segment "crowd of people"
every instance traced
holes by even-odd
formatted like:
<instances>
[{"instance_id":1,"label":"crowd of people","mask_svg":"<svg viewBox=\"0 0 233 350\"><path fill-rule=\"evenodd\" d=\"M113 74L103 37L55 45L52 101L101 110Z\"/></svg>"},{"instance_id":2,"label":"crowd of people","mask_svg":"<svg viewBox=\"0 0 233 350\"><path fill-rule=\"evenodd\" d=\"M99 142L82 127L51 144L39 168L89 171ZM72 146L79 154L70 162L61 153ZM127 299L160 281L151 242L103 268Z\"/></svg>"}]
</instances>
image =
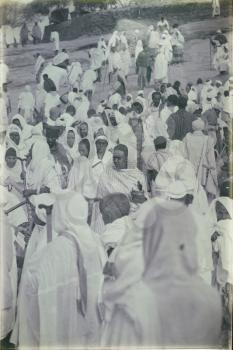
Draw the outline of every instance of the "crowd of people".
<instances>
[{"instance_id":1,"label":"crowd of people","mask_svg":"<svg viewBox=\"0 0 233 350\"><path fill-rule=\"evenodd\" d=\"M3 62L5 74L0 96L1 114L0 134L1 178L1 280L1 345L23 348L93 346L147 346L206 347L218 346L229 334L231 326L231 300L233 273L231 260L232 244L232 195L230 188L232 177L232 152L231 148L233 105L233 77L229 77L227 69L220 69L220 78L203 80L201 77L185 86L178 80L170 82L168 72L171 64L182 64L185 45L184 37L176 24L171 28L167 20L162 17L156 27L151 25L146 32L134 31L134 45L130 44L126 32L115 31L108 41L101 37L96 46L88 51L88 67L78 61L71 61L68 51L60 48L59 33L53 32L50 40L54 42L54 58L49 62L39 53L35 55L35 92L28 84L18 95L17 114L12 110L11 95L8 85L9 68ZM130 94L129 74L137 74L138 92ZM219 48L228 43L220 41L224 34L218 32L213 39ZM103 85L109 86L104 100L99 100L99 91ZM219 55L215 65L221 65Z\"/></svg>"}]
</instances>

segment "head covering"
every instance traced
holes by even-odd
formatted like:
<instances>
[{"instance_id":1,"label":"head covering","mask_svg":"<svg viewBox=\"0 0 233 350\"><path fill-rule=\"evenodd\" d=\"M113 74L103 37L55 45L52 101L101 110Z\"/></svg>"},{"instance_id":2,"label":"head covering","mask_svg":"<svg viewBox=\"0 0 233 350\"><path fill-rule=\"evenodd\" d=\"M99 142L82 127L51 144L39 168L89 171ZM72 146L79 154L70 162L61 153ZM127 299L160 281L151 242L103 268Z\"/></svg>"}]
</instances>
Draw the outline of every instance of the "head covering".
<instances>
[{"instance_id":1,"label":"head covering","mask_svg":"<svg viewBox=\"0 0 233 350\"><path fill-rule=\"evenodd\" d=\"M192 129L195 131L200 130L204 130L205 126L205 125L204 121L200 118L197 118L199 119L193 121L192 124Z\"/></svg>"},{"instance_id":2,"label":"head covering","mask_svg":"<svg viewBox=\"0 0 233 350\"><path fill-rule=\"evenodd\" d=\"M46 223L46 219L47 215L46 216L46 211L43 207L42 209L38 207L42 204L43 205L49 206L53 205L55 201L55 197L53 194L49 193L50 194L44 193L42 194L34 195L30 197L30 201L33 206L35 207L35 211L38 218L44 223Z\"/></svg>"}]
</instances>

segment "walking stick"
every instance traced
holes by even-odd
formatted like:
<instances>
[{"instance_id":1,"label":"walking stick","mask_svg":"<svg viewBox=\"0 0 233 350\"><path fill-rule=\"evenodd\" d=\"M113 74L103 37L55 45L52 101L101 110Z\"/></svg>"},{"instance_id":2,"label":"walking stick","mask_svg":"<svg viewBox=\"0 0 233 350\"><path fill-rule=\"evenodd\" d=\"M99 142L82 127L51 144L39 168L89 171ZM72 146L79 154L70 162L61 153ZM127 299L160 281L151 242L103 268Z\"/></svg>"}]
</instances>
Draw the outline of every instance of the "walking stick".
<instances>
[{"instance_id":1,"label":"walking stick","mask_svg":"<svg viewBox=\"0 0 233 350\"><path fill-rule=\"evenodd\" d=\"M45 209L46 211L46 218L47 234L47 243L51 242L52 240L52 213L53 205L48 206L43 204L40 204L39 207L39 209Z\"/></svg>"},{"instance_id":2,"label":"walking stick","mask_svg":"<svg viewBox=\"0 0 233 350\"><path fill-rule=\"evenodd\" d=\"M211 40L209 37L210 51L210 71L212 68L212 53L211 44Z\"/></svg>"},{"instance_id":3,"label":"walking stick","mask_svg":"<svg viewBox=\"0 0 233 350\"><path fill-rule=\"evenodd\" d=\"M5 214L7 215L18 208L26 204L27 202L27 200L25 200L12 207L4 211Z\"/></svg>"}]
</instances>

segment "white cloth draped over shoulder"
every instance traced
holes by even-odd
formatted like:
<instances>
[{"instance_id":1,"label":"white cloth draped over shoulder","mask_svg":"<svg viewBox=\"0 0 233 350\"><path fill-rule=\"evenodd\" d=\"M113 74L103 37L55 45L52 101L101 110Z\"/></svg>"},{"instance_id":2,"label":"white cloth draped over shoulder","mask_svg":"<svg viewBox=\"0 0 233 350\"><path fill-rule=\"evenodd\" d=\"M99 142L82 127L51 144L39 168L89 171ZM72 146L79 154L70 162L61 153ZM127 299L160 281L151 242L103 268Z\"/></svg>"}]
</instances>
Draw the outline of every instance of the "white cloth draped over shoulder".
<instances>
[{"instance_id":1,"label":"white cloth draped over shoulder","mask_svg":"<svg viewBox=\"0 0 233 350\"><path fill-rule=\"evenodd\" d=\"M76 159L75 159L69 175L68 188L69 190L73 190L77 192L82 194L83 196L87 198L92 199L96 198L97 186L97 184L92 172L91 164L87 158L82 156L80 156Z\"/></svg>"},{"instance_id":2,"label":"white cloth draped over shoulder","mask_svg":"<svg viewBox=\"0 0 233 350\"><path fill-rule=\"evenodd\" d=\"M46 248L40 252L40 256L35 254L25 274L22 287L22 304L23 310L20 321L19 347L27 346L31 348L56 347L62 347L71 348L75 346L98 346L100 338L100 322L97 311L98 294L102 277L102 267L105 262L105 257L98 241L86 222L88 213L88 204L79 193L64 192L57 196L53 211L53 223L55 231L59 233L58 237L48 244Z\"/></svg>"}]
</instances>

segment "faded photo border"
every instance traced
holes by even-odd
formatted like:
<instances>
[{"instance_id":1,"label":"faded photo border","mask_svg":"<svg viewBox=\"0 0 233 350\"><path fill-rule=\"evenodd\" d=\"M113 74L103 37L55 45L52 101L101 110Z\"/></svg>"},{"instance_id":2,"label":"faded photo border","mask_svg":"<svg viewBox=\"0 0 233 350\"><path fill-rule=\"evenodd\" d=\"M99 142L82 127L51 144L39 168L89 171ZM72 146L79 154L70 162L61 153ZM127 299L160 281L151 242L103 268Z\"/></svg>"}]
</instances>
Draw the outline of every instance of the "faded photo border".
<instances>
[{"instance_id":1,"label":"faded photo border","mask_svg":"<svg viewBox=\"0 0 233 350\"><path fill-rule=\"evenodd\" d=\"M9 91L12 101L12 110L11 117L16 113L18 96L24 86L29 84L35 92L36 84L34 73L34 55L39 51L48 61L54 56L53 45L50 39L52 31L58 31L60 36L60 47L68 51L72 59L79 58L85 68L88 64L88 50L93 47L102 35L107 41L114 30L124 31L128 32L128 38L137 29L144 31L149 25L159 22L160 17L164 15L171 24L178 23L185 38L185 58L184 63L170 69L169 78L173 83L178 77L182 84L196 81L199 76L205 79L216 79L217 74L212 65L213 52L210 40L219 28L227 35L229 44L230 66L228 77L233 75L233 5L232 0L220 0L221 13L220 17L212 18L212 0L109 0L107 4L105 0L75 0L79 6L68 16L64 13L65 20L61 20L64 14L54 13L53 23L45 26L41 43L33 45L31 36L29 45L23 47L15 41L12 47L6 48L1 32L0 45L0 61L8 64L10 68L9 77ZM26 20L30 31L34 22L46 16L46 2L52 8L58 4L65 6L70 1L66 0L0 0L0 27L9 24L18 29ZM106 76L104 82L99 85L94 96L94 104L104 99L109 89ZM136 80L135 75L129 78L129 84L133 84L130 93L136 90ZM229 166L229 173L233 174L233 160L231 155ZM233 187L231 178L230 185L230 197L233 198ZM162 349L156 347L138 347L138 349ZM187 348L171 347L166 347L167 350L173 349L182 350ZM52 350L67 349L64 347L52 347L48 348ZM231 349L232 337L232 331L227 348ZM0 307L1 305L2 283L0 282ZM231 153L233 150L231 136L229 141ZM110 349L106 347L94 347L90 349ZM71 347L68 349L82 349L82 347ZM145 88L146 96L151 88ZM0 281L4 280L1 270ZM202 347L194 347L189 349L202 349ZM1 250L0 255L4 256L5 252ZM230 110L231 118L233 117L233 110ZM0 70L0 84L2 87L1 74ZM4 196L4 193L0 191L0 196ZM127 349L136 347L123 347ZM3 228L0 222L0 230ZM233 125L231 120L231 130ZM231 297L233 300L233 290Z\"/></svg>"}]
</instances>

